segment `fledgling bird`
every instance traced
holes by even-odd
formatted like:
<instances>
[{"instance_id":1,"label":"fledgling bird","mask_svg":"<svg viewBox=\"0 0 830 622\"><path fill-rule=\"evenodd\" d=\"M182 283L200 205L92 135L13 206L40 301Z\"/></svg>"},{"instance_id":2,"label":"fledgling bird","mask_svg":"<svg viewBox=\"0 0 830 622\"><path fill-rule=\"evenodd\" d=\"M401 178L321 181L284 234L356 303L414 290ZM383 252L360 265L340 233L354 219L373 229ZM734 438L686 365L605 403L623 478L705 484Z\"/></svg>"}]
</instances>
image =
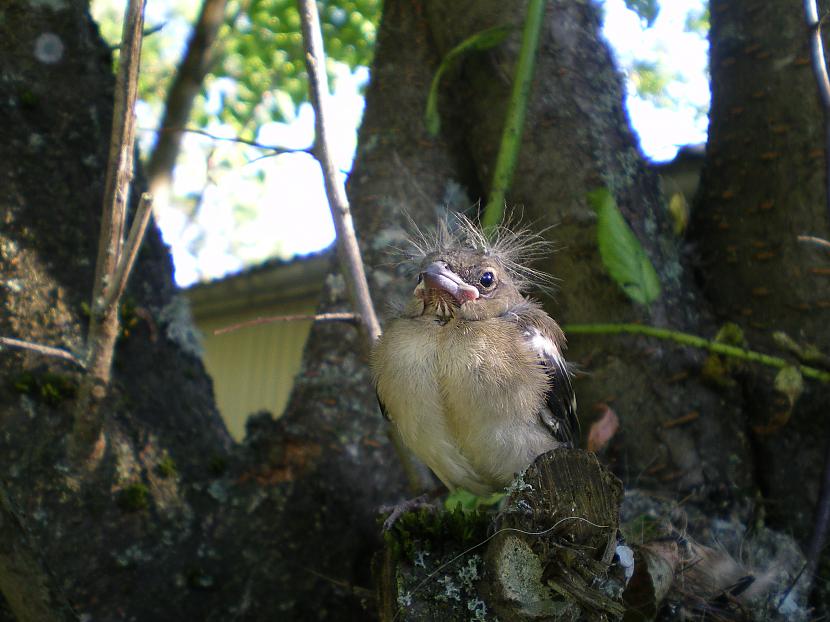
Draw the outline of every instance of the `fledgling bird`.
<instances>
[{"instance_id":1,"label":"fledgling bird","mask_svg":"<svg viewBox=\"0 0 830 622\"><path fill-rule=\"evenodd\" d=\"M418 282L405 309L389 322L372 355L371 364L379 401L384 414L396 425L405 444L420 458L450 490L460 487L479 495L502 490L535 458L548 450L576 445L579 433L575 399L568 366L563 357L565 338L558 324L533 300L523 294L539 274L525 265L529 255L539 251L541 240L501 228L491 240L469 220L460 216L454 233L443 225L431 239L423 236L413 243Z\"/></svg>"}]
</instances>

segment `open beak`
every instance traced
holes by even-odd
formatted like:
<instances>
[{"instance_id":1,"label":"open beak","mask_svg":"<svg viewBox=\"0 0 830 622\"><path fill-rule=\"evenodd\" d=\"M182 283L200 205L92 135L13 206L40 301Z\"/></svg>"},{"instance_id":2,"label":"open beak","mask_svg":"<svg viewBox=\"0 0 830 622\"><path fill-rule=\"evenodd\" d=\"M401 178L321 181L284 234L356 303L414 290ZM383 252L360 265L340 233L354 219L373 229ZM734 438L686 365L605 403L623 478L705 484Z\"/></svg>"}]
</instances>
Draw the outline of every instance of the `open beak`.
<instances>
[{"instance_id":1,"label":"open beak","mask_svg":"<svg viewBox=\"0 0 830 622\"><path fill-rule=\"evenodd\" d=\"M466 283L456 274L447 268L445 262L434 262L428 266L421 274L425 288L440 290L449 294L460 305L469 301L476 300L479 296L479 291L474 287Z\"/></svg>"}]
</instances>

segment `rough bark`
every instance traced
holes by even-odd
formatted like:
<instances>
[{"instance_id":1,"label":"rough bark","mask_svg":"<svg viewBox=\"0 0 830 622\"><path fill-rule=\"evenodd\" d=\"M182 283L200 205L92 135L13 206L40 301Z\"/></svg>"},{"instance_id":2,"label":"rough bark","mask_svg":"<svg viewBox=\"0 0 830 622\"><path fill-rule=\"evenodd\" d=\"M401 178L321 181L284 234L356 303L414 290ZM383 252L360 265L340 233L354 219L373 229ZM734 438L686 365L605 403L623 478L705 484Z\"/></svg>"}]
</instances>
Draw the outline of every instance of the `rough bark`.
<instances>
[{"instance_id":1,"label":"rough bark","mask_svg":"<svg viewBox=\"0 0 830 622\"><path fill-rule=\"evenodd\" d=\"M827 254L797 240L799 234L828 238L823 114L809 60L808 39L801 2L794 1L775 6L755 0L736 2L712 1L710 42L711 46L712 98L708 146L701 187L692 216L692 237L699 256L699 278L708 300L720 319L740 323L753 345L773 349L772 333L782 330L801 344L814 344L826 353L830 344L830 280L826 277ZM758 458L758 477L773 524L793 527L802 539L807 537L811 529L826 446L830 438L830 426L826 417L827 389L809 381L793 413L772 390L772 374L753 370L741 380L746 402L745 414L754 432L752 438Z\"/></svg>"}]
</instances>

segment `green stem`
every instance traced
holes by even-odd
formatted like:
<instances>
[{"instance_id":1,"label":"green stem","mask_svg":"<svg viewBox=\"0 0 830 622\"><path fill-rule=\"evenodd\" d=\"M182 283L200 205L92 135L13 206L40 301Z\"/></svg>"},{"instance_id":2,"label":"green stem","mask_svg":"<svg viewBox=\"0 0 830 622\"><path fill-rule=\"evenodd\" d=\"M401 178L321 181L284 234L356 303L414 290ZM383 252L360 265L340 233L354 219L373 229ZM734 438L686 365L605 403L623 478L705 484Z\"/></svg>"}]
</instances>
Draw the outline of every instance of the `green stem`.
<instances>
[{"instance_id":1,"label":"green stem","mask_svg":"<svg viewBox=\"0 0 830 622\"><path fill-rule=\"evenodd\" d=\"M783 368L793 365L785 359L761 353L736 346L713 341L694 335L668 329L636 324L569 324L562 327L565 332L571 334L638 334L676 342L685 345L703 349L719 354L758 363L777 368ZM825 383L830 383L830 372L825 371L804 365L797 366L803 376L815 379Z\"/></svg>"},{"instance_id":2,"label":"green stem","mask_svg":"<svg viewBox=\"0 0 830 622\"><path fill-rule=\"evenodd\" d=\"M505 202L505 195L512 182L523 133L523 129L528 100L545 8L546 0L529 0L526 19L523 31L522 43L507 112L498 155L488 200L481 223L485 229L493 228L502 222Z\"/></svg>"}]
</instances>

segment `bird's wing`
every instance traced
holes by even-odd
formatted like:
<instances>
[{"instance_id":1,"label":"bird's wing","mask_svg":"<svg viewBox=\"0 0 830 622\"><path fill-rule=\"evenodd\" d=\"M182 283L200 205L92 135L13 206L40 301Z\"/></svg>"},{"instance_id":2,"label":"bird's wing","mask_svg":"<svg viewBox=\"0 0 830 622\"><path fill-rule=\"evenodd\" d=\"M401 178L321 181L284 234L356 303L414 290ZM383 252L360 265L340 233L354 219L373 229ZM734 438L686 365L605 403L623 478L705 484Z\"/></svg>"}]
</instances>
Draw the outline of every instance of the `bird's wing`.
<instances>
[{"instance_id":1,"label":"bird's wing","mask_svg":"<svg viewBox=\"0 0 830 622\"><path fill-rule=\"evenodd\" d=\"M571 373L562 353L561 345L564 341L560 328L543 312L535 308L533 322L526 325L523 332L531 348L537 353L551 384L546 394L546 407L540 411L539 416L542 422L556 439L577 447L580 432L575 395L571 380Z\"/></svg>"},{"instance_id":2,"label":"bird's wing","mask_svg":"<svg viewBox=\"0 0 830 622\"><path fill-rule=\"evenodd\" d=\"M380 397L376 392L377 401L382 415L387 421L391 421L388 411L385 405L382 401Z\"/></svg>"}]
</instances>

